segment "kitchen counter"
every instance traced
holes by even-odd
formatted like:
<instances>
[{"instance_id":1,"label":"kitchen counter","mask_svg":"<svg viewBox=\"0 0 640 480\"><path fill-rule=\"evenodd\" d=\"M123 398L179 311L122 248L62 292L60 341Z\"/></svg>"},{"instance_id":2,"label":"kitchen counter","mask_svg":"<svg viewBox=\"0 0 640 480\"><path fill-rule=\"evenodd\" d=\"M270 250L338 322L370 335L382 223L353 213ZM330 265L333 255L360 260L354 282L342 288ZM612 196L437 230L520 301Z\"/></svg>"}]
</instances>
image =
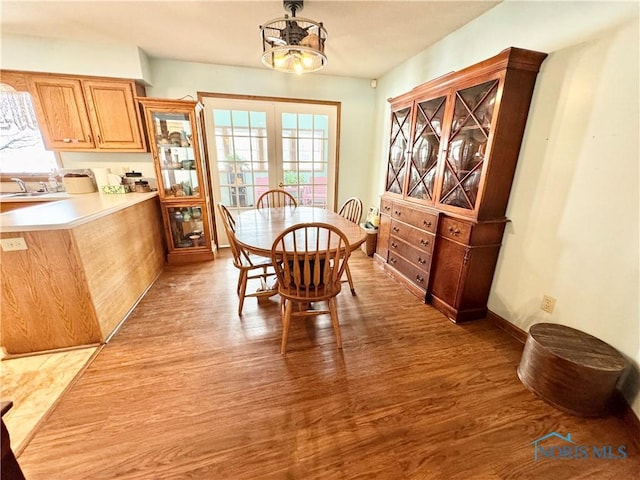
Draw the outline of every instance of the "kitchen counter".
<instances>
[{"instance_id":1,"label":"kitchen counter","mask_svg":"<svg viewBox=\"0 0 640 480\"><path fill-rule=\"evenodd\" d=\"M6 242L20 242L23 248L0 250L1 295L0 310L2 321L0 325L2 344L9 356L106 343L128 316L163 269L165 253L162 219L157 192L106 195L97 193L76 195L52 194L47 201L46 194L26 198L38 204L0 214L0 239ZM16 198L4 195L6 202Z\"/></svg>"},{"instance_id":2,"label":"kitchen counter","mask_svg":"<svg viewBox=\"0 0 640 480\"><path fill-rule=\"evenodd\" d=\"M46 230L69 229L111 214L157 196L157 191L148 193L108 194L95 193L71 195L66 193L53 193L25 197L9 195L0 197L0 202L22 203L37 202L34 206L26 207L0 214L0 229L3 233Z\"/></svg>"}]
</instances>

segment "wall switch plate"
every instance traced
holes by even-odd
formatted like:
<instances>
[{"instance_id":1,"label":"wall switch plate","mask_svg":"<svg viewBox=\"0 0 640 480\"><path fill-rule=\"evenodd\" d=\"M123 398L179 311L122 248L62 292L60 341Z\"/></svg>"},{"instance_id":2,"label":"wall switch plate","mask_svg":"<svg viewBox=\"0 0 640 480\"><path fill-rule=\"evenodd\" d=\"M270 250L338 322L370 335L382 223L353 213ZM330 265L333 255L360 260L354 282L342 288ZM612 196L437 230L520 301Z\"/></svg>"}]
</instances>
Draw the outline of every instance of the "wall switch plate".
<instances>
[{"instance_id":1,"label":"wall switch plate","mask_svg":"<svg viewBox=\"0 0 640 480\"><path fill-rule=\"evenodd\" d=\"M25 239L22 237L16 237L12 238L8 238L0 239L0 244L3 251L8 251L27 250L27 245Z\"/></svg>"}]
</instances>

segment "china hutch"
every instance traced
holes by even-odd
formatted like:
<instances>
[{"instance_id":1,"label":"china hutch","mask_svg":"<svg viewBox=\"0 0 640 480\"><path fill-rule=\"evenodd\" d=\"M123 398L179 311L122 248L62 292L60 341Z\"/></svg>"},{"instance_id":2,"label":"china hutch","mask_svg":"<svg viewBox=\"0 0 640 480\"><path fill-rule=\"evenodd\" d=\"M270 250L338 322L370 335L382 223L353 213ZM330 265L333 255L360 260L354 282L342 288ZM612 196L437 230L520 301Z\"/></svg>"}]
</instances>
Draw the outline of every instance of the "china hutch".
<instances>
[{"instance_id":1,"label":"china hutch","mask_svg":"<svg viewBox=\"0 0 640 480\"><path fill-rule=\"evenodd\" d=\"M204 153L204 139L202 133L202 118L203 110L201 104L193 101L145 98L139 100L143 110L147 128L150 147L154 162L168 251L167 262L173 264L210 260L214 258L214 244L211 208L212 202Z\"/></svg>"},{"instance_id":2,"label":"china hutch","mask_svg":"<svg viewBox=\"0 0 640 480\"><path fill-rule=\"evenodd\" d=\"M376 260L383 262L386 270L422 299L432 304L454 322L461 322L485 317L487 310L487 302L507 218L505 214L537 73L547 54L510 47L491 58L459 71L450 73L421 85L406 93L390 100L391 122L385 191L382 197Z\"/></svg>"}]
</instances>

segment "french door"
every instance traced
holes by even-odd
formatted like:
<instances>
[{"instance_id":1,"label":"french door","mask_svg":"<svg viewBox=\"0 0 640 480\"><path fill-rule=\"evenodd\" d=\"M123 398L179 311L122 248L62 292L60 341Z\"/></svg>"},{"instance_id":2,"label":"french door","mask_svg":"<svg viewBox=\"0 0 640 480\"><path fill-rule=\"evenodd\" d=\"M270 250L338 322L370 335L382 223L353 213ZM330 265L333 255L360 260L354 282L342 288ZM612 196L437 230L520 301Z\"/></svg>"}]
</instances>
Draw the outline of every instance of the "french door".
<instances>
[{"instance_id":1,"label":"french door","mask_svg":"<svg viewBox=\"0 0 640 480\"><path fill-rule=\"evenodd\" d=\"M216 202L222 202L235 216L244 209L255 208L256 201L261 194L270 189L284 189L295 197L299 205L303 205L334 209L338 108L338 104L296 103L291 102L204 97L205 124L213 189ZM221 221L217 221L219 243L227 243Z\"/></svg>"}]
</instances>

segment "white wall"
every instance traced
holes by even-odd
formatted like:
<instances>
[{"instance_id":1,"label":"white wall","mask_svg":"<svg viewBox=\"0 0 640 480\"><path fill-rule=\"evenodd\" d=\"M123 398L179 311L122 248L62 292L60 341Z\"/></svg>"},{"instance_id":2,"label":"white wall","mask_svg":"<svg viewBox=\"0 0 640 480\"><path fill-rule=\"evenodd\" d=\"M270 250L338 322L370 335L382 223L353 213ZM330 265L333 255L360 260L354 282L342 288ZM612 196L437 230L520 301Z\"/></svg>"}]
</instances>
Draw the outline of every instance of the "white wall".
<instances>
[{"instance_id":1,"label":"white wall","mask_svg":"<svg viewBox=\"0 0 640 480\"><path fill-rule=\"evenodd\" d=\"M378 81L374 154L379 160L371 202L384 190L389 109L385 99L403 93L418 84L489 57L512 45L550 53L539 73L507 214L509 219L489 301L489 309L526 331L533 324L545 321L573 326L608 342L632 361L634 367L624 385L625 394L640 417L639 374L640 353L639 240L639 89L638 4L634 2L504 2L383 77ZM556 310L550 315L538 309L543 293L557 298Z\"/></svg>"},{"instance_id":2,"label":"white wall","mask_svg":"<svg viewBox=\"0 0 640 480\"><path fill-rule=\"evenodd\" d=\"M0 68L8 70L19 70L66 74L102 76L140 80L147 80L144 66L145 54L134 45L112 44L81 43L58 39L3 34L1 38L2 44L0 60Z\"/></svg>"}]
</instances>

